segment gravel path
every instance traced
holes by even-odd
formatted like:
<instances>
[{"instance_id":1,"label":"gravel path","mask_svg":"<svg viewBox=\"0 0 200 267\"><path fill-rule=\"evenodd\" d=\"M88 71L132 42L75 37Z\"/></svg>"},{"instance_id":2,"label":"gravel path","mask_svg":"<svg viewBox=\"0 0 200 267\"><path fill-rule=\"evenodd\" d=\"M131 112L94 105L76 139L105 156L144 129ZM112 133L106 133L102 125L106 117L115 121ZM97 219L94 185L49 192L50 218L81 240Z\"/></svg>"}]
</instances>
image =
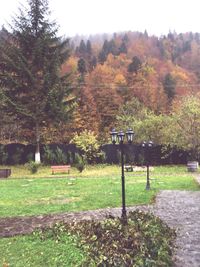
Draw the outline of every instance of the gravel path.
<instances>
[{"instance_id":1,"label":"gravel path","mask_svg":"<svg viewBox=\"0 0 200 267\"><path fill-rule=\"evenodd\" d=\"M138 208L144 211L149 211L160 217L164 221L171 227L177 229L177 235L176 244L177 248L174 254L174 267L200 267L200 191L195 192L193 191L185 191L165 190L158 194L154 205L129 207L127 211L138 209ZM121 208L115 208L111 209L101 209L93 211L89 211L72 213L67 213L26 217L4 218L0 218L0 236L5 237L14 236L14 235L31 233L36 228L41 227L50 226L57 222L61 221L68 222L74 220L89 220L93 219L98 220L104 219L108 215L121 216ZM196 177L198 181L200 185L200 177Z\"/></svg>"},{"instance_id":2,"label":"gravel path","mask_svg":"<svg viewBox=\"0 0 200 267\"><path fill-rule=\"evenodd\" d=\"M158 216L170 226L177 230L177 235L176 244L177 248L174 255L174 266L179 267L200 267L200 192L182 191L161 191L157 197L155 205L153 208L153 213Z\"/></svg>"}]
</instances>

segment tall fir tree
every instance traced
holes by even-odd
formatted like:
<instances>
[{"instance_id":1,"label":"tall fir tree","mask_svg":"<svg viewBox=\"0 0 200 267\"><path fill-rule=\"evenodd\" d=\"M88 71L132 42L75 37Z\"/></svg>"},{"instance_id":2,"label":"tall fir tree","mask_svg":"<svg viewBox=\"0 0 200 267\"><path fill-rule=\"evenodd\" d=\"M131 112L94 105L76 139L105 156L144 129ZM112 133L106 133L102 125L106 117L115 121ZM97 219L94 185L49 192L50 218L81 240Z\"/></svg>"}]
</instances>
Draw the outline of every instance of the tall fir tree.
<instances>
[{"instance_id":1,"label":"tall fir tree","mask_svg":"<svg viewBox=\"0 0 200 267\"><path fill-rule=\"evenodd\" d=\"M80 74L80 82L84 82L84 75L86 74L87 70L86 64L84 59L82 58L81 57L78 61L78 65L77 63L78 67L78 70Z\"/></svg>"},{"instance_id":2,"label":"tall fir tree","mask_svg":"<svg viewBox=\"0 0 200 267\"><path fill-rule=\"evenodd\" d=\"M55 23L49 21L48 17L49 15L48 0L27 0L28 4L28 8L20 11L19 15L14 18L10 31L5 30L0 46L0 89L1 98L5 101L4 107L7 111L17 115L20 120L24 122L25 126L33 131L35 138L36 147L35 158L36 162L40 162L40 146L41 128L46 123L54 123L59 121L68 119L74 105L74 98L72 95L72 90L70 86L68 74L61 76L60 71L61 65L69 58L68 40L64 40L57 36L58 29Z\"/></svg>"},{"instance_id":3,"label":"tall fir tree","mask_svg":"<svg viewBox=\"0 0 200 267\"><path fill-rule=\"evenodd\" d=\"M90 40L87 40L86 46L86 50L88 55L88 57L90 57L92 53L92 48Z\"/></svg>"},{"instance_id":4,"label":"tall fir tree","mask_svg":"<svg viewBox=\"0 0 200 267\"><path fill-rule=\"evenodd\" d=\"M176 91L176 82L172 75L169 73L167 74L166 75L164 79L163 84L164 91L168 98L169 103L171 103L174 97L175 97Z\"/></svg>"},{"instance_id":5,"label":"tall fir tree","mask_svg":"<svg viewBox=\"0 0 200 267\"><path fill-rule=\"evenodd\" d=\"M123 40L119 48L119 54L122 53L127 54L127 49L126 44Z\"/></svg>"},{"instance_id":6,"label":"tall fir tree","mask_svg":"<svg viewBox=\"0 0 200 267\"><path fill-rule=\"evenodd\" d=\"M135 56L132 58L132 62L129 64L128 68L128 72L137 74L140 69L141 69L142 65L141 61L140 60L137 56Z\"/></svg>"},{"instance_id":7,"label":"tall fir tree","mask_svg":"<svg viewBox=\"0 0 200 267\"><path fill-rule=\"evenodd\" d=\"M80 56L84 57L87 52L87 47L84 41L85 40L81 40L78 50L78 51L80 55Z\"/></svg>"}]
</instances>

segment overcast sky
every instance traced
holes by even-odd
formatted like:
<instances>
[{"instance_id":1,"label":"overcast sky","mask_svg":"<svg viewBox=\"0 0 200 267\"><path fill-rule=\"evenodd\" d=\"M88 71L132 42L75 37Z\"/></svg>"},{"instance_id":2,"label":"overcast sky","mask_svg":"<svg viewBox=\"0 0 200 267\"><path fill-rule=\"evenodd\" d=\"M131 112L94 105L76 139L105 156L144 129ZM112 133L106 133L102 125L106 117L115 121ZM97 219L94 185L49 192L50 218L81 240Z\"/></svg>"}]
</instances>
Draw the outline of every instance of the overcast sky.
<instances>
[{"instance_id":1,"label":"overcast sky","mask_svg":"<svg viewBox=\"0 0 200 267\"><path fill-rule=\"evenodd\" d=\"M98 33L110 33L124 31L143 31L146 29L149 34L162 35L175 30L177 33L190 31L195 32L200 32L200 0L49 0L49 6L52 13L52 18L55 19L60 26L60 34L68 36L73 36L77 34L82 35L86 35ZM17 11L21 3L23 4L28 2L25 0L5 0L1 2L0 15L0 25L6 24L6 21L10 22L12 17Z\"/></svg>"}]
</instances>

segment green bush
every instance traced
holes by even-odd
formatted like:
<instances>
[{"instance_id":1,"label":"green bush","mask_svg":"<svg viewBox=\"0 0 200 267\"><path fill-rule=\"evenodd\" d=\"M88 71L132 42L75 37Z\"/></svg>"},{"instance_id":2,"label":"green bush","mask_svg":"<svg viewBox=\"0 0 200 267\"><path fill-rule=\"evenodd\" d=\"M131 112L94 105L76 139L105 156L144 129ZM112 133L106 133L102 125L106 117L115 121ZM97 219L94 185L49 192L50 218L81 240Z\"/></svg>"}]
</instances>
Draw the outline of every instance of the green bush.
<instances>
[{"instance_id":1,"label":"green bush","mask_svg":"<svg viewBox=\"0 0 200 267\"><path fill-rule=\"evenodd\" d=\"M26 157L26 161L29 162L34 160L34 155L31 151L30 153L28 153Z\"/></svg>"},{"instance_id":2,"label":"green bush","mask_svg":"<svg viewBox=\"0 0 200 267\"><path fill-rule=\"evenodd\" d=\"M84 158L77 153L75 155L75 165L74 166L80 171L78 172L82 172L85 168L86 163L85 162Z\"/></svg>"},{"instance_id":3,"label":"green bush","mask_svg":"<svg viewBox=\"0 0 200 267\"><path fill-rule=\"evenodd\" d=\"M0 147L0 164L1 164L5 165L7 161L8 157L8 153L5 151L5 147L6 146L2 145Z\"/></svg>"},{"instance_id":4,"label":"green bush","mask_svg":"<svg viewBox=\"0 0 200 267\"><path fill-rule=\"evenodd\" d=\"M40 230L39 235L42 240L49 239L55 239L58 243L65 234L72 235L79 248L83 249L84 253L88 254L88 258L83 266L116 267L134 266L141 267L147 266L150 267L172 266L172 260L173 242L175 238L175 231L171 229L157 217L153 216L152 214L146 213L137 210L129 213L128 219L126 224L119 218L110 217L103 221L89 221L75 222L68 224L55 225L53 228Z\"/></svg>"},{"instance_id":5,"label":"green bush","mask_svg":"<svg viewBox=\"0 0 200 267\"><path fill-rule=\"evenodd\" d=\"M144 154L142 153L141 152L138 156L138 165L142 166L146 164Z\"/></svg>"},{"instance_id":6,"label":"green bush","mask_svg":"<svg viewBox=\"0 0 200 267\"><path fill-rule=\"evenodd\" d=\"M39 168L41 164L34 161L31 161L26 164L26 165L28 169L32 174L37 173Z\"/></svg>"},{"instance_id":7,"label":"green bush","mask_svg":"<svg viewBox=\"0 0 200 267\"><path fill-rule=\"evenodd\" d=\"M12 161L14 165L19 164L22 162L22 155L24 152L23 148L21 148L17 147L15 152L13 153L12 157Z\"/></svg>"},{"instance_id":8,"label":"green bush","mask_svg":"<svg viewBox=\"0 0 200 267\"><path fill-rule=\"evenodd\" d=\"M43 159L44 164L53 164L55 161L55 155L53 151L52 151L48 145L47 144L44 148L44 152Z\"/></svg>"},{"instance_id":9,"label":"green bush","mask_svg":"<svg viewBox=\"0 0 200 267\"><path fill-rule=\"evenodd\" d=\"M106 153L102 151L99 153L99 159L100 163L104 164L104 162L105 164L107 160Z\"/></svg>"},{"instance_id":10,"label":"green bush","mask_svg":"<svg viewBox=\"0 0 200 267\"><path fill-rule=\"evenodd\" d=\"M58 147L57 147L55 151L55 155L54 159L56 164L66 164L67 162L67 155L65 155L63 151Z\"/></svg>"},{"instance_id":11,"label":"green bush","mask_svg":"<svg viewBox=\"0 0 200 267\"><path fill-rule=\"evenodd\" d=\"M73 156L72 152L70 151L68 151L67 154L67 162L72 165L74 163Z\"/></svg>"},{"instance_id":12,"label":"green bush","mask_svg":"<svg viewBox=\"0 0 200 267\"><path fill-rule=\"evenodd\" d=\"M72 140L71 139L71 143L75 144L81 151L84 156L86 161L89 163L95 163L99 161L97 160L101 157L102 153L100 150L100 145L97 139L97 136L91 131L86 130L79 134L76 134Z\"/></svg>"},{"instance_id":13,"label":"green bush","mask_svg":"<svg viewBox=\"0 0 200 267\"><path fill-rule=\"evenodd\" d=\"M117 149L117 159L119 166L121 163L121 153L120 149Z\"/></svg>"}]
</instances>

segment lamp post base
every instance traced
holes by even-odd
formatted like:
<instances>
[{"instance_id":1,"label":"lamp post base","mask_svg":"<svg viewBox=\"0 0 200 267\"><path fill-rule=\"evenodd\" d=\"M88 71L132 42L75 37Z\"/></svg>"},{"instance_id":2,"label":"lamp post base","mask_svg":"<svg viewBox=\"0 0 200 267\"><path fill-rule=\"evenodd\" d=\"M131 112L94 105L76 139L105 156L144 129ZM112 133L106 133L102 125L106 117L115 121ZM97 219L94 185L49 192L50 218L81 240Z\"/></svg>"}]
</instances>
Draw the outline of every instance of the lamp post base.
<instances>
[{"instance_id":1,"label":"lamp post base","mask_svg":"<svg viewBox=\"0 0 200 267\"><path fill-rule=\"evenodd\" d=\"M150 190L150 185L146 185L146 190Z\"/></svg>"},{"instance_id":2,"label":"lamp post base","mask_svg":"<svg viewBox=\"0 0 200 267\"><path fill-rule=\"evenodd\" d=\"M126 210L122 210L122 215L121 219L122 217L122 222L123 224L127 224L127 217Z\"/></svg>"}]
</instances>

